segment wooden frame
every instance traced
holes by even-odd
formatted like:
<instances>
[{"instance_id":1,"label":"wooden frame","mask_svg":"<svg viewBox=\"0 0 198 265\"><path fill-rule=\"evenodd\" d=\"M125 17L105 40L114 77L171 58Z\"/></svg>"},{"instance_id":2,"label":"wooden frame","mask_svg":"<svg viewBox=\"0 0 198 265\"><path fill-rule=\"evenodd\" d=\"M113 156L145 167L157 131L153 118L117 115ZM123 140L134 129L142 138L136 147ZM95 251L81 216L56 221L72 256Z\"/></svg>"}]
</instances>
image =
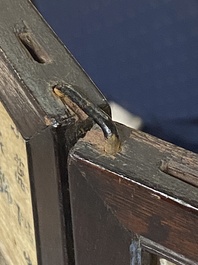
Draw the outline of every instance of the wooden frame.
<instances>
[{"instance_id":1,"label":"wooden frame","mask_svg":"<svg viewBox=\"0 0 198 265\"><path fill-rule=\"evenodd\" d=\"M0 85L1 89L0 96L2 102L15 123L19 131L25 139L27 147L27 153L29 168L33 206L37 250L38 260L38 264L54 264L58 261L58 264L68 264L68 252L66 246L66 233L69 239L69 230L67 234L65 217L61 212L66 211L63 206L63 193L61 189L61 174L60 159L56 157L57 152L61 152L57 139L61 133L61 130L65 129L63 125L61 129L55 128L52 123L48 125L45 118L47 114L42 110L38 103L34 101L31 94L28 94L28 89L19 79L6 59L4 54L1 54L0 71L1 80ZM61 155L64 155L64 149ZM68 219L70 217L66 215Z\"/></svg>"},{"instance_id":2,"label":"wooden frame","mask_svg":"<svg viewBox=\"0 0 198 265\"><path fill-rule=\"evenodd\" d=\"M97 263L105 265L118 264L148 264L151 260L151 255L146 254L145 250L166 258L178 264L196 264L198 260L197 254L198 244L198 221L197 186L198 159L197 155L140 132L135 131L117 124L121 140L121 151L115 156L106 155L103 150L104 140L101 132L96 126L88 133L85 138L77 143L70 153L67 167L67 159L69 150L92 125L89 119L82 122L76 119L76 115L53 94L52 87L59 83L71 83L79 86L81 94L94 104L110 114L109 106L104 98L92 82L42 19L29 1L1 0L0 20L2 28L0 42L0 99L25 143L31 192L38 263L40 265L69 264L84 265ZM69 185L68 182L68 168L69 170ZM8 139L11 144L13 139Z\"/></svg>"},{"instance_id":3,"label":"wooden frame","mask_svg":"<svg viewBox=\"0 0 198 265\"><path fill-rule=\"evenodd\" d=\"M198 156L190 152L143 133L118 125L123 149L116 156L106 156L103 150L103 136L98 128L93 129L81 140L76 144L69 156L69 180L71 196L72 214L76 265L93 264L94 260L99 264L107 265L116 264L141 264L141 254L142 248L167 259L177 264L197 264L198 260L197 250L198 246L198 194L196 186L198 179L195 174L196 181L194 185L186 183L192 181L189 172L197 172ZM187 177L185 181L180 178L163 172L160 165L164 161L172 161L184 168L183 173Z\"/></svg>"},{"instance_id":4,"label":"wooden frame","mask_svg":"<svg viewBox=\"0 0 198 265\"><path fill-rule=\"evenodd\" d=\"M85 96L105 111L110 112L107 102L90 79L74 59L70 53L62 44L40 16L30 1L21 0L17 1L11 0L1 1L0 22L2 28L0 42L0 99L26 143L29 175L31 184L31 190L38 261L39 265L74 264L73 249L73 240L72 235L66 159L68 151L74 142L80 137L78 121L73 112L62 103L53 93L53 86L59 83L71 83L80 86ZM91 125L91 121L84 121L80 129L87 130Z\"/></svg>"}]
</instances>

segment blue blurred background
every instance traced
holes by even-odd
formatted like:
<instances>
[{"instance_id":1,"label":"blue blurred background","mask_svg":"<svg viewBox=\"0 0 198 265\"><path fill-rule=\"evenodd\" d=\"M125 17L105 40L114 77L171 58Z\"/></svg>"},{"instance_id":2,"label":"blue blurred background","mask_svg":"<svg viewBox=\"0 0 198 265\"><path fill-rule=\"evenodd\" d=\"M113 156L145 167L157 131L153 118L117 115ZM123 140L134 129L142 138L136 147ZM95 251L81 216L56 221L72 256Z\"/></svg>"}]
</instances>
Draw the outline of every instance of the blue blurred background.
<instances>
[{"instance_id":1,"label":"blue blurred background","mask_svg":"<svg viewBox=\"0 0 198 265\"><path fill-rule=\"evenodd\" d=\"M74 0L70 1L64 0L36 0L35 3L39 10L54 30L108 99L118 103L131 112L141 117L144 123L143 130L158 137L184 147L198 153L198 110L197 106L198 94L198 0L192 0Z\"/></svg>"}]
</instances>

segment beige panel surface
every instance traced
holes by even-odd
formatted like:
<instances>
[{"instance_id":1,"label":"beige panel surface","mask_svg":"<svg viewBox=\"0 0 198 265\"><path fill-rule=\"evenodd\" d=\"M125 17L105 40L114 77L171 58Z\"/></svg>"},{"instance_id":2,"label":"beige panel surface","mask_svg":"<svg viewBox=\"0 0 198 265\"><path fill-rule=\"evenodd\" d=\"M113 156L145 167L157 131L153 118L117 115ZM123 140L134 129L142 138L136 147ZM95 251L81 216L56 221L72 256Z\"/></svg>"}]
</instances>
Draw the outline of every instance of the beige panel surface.
<instances>
[{"instance_id":1,"label":"beige panel surface","mask_svg":"<svg viewBox=\"0 0 198 265\"><path fill-rule=\"evenodd\" d=\"M31 196L27 162L26 147L25 141L17 130L13 122L0 101L0 252L1 260L5 259L5 264L12 265L37 265L35 238L33 219Z\"/></svg>"}]
</instances>

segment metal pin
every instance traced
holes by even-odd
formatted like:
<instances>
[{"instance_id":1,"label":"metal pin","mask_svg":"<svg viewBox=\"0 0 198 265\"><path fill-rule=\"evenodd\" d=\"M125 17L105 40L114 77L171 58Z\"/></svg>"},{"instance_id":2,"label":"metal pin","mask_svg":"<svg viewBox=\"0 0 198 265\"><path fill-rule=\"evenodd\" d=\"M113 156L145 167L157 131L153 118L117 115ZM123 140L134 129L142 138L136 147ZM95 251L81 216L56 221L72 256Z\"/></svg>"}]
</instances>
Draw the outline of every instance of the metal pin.
<instances>
[{"instance_id":1,"label":"metal pin","mask_svg":"<svg viewBox=\"0 0 198 265\"><path fill-rule=\"evenodd\" d=\"M104 134L105 140L106 138L105 148L105 152L112 155L116 154L120 149L120 142L119 137L116 126L115 125L111 118L101 109L86 99L78 92L77 91L77 86L74 86L70 84L66 84L62 85L58 85L53 88L54 92L58 97L62 98L66 97L68 98L73 102L85 113L95 121L101 128Z\"/></svg>"}]
</instances>

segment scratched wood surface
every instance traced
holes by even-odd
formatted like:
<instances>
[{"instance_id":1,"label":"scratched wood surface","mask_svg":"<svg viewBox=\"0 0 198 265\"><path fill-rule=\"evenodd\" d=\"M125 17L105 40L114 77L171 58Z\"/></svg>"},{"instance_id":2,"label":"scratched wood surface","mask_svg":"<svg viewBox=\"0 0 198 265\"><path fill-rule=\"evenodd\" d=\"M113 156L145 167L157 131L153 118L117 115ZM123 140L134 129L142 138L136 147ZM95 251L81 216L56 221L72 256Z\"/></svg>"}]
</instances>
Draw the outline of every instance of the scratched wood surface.
<instances>
[{"instance_id":1,"label":"scratched wood surface","mask_svg":"<svg viewBox=\"0 0 198 265\"><path fill-rule=\"evenodd\" d=\"M23 89L17 90L14 86L9 88L9 95L6 94L8 90L6 86L1 86L1 94L3 94L8 102L10 95L16 97L16 101L21 100L24 96L36 106L36 112L43 111L49 120L52 118L64 121L68 116L65 111L65 107L61 102L56 100L56 97L51 96L52 87L58 83L71 83L79 86L81 91L95 104L100 106L105 110L109 111L109 107L105 99L97 89L95 85L92 81L81 68L71 54L59 40L58 38L34 7L30 1L26 0L1 0L0 17L0 30L1 34L0 43L0 58L5 53L5 60L11 64L10 68L23 83ZM29 127L24 129L22 121L20 132L23 128L23 132L27 137L30 133L30 129L35 126L35 121L32 121L32 125L24 116ZM42 123L37 116L37 121L41 127ZM24 93L25 87L28 88L29 93ZM27 50L27 42L32 48ZM23 109L25 112L31 108L28 107ZM18 110L17 106L13 106L13 110ZM2 78L0 82L4 83ZM36 101L32 100L36 97Z\"/></svg>"},{"instance_id":2,"label":"scratched wood surface","mask_svg":"<svg viewBox=\"0 0 198 265\"><path fill-rule=\"evenodd\" d=\"M37 265L37 256L35 240L35 235L33 218L31 194L27 160L26 143L16 128L15 125L0 102L0 182L0 211L1 215L0 222L0 251L3 256L9 265L15 264L26 265Z\"/></svg>"},{"instance_id":3,"label":"scratched wood surface","mask_svg":"<svg viewBox=\"0 0 198 265\"><path fill-rule=\"evenodd\" d=\"M129 252L130 247L129 238L134 234L138 235L142 248L159 255L177 264L198 264L198 190L195 184L196 176L193 176L193 183L190 184L191 175L187 172L198 172L198 155L138 131L133 130L122 125L118 125L122 146L121 151L114 156L107 156L104 152L104 139L101 131L95 126L85 137L77 143L70 154L69 161L69 177L71 197L75 248L75 254L77 258L77 265L91 264L88 261L92 258L100 256L100 264L96 260L96 264L111 265L116 263L106 262L119 256L119 249L125 249ZM116 231L114 238L111 238L108 225L108 218L110 214L119 228L129 232L125 235L128 240L123 240ZM172 172L174 160L177 168L180 163L186 171L184 179L180 178L180 173L176 178ZM161 167L162 161L171 161L170 173L164 172ZM124 254L122 264L129 264L129 257ZM95 215L99 215L100 225L100 230L96 220ZM104 229L103 240L100 240L100 235ZM104 210L99 208L103 206L106 210L106 216ZM117 246L115 241L120 242ZM111 245L115 246L112 251ZM103 205L99 206L98 201Z\"/></svg>"}]
</instances>

